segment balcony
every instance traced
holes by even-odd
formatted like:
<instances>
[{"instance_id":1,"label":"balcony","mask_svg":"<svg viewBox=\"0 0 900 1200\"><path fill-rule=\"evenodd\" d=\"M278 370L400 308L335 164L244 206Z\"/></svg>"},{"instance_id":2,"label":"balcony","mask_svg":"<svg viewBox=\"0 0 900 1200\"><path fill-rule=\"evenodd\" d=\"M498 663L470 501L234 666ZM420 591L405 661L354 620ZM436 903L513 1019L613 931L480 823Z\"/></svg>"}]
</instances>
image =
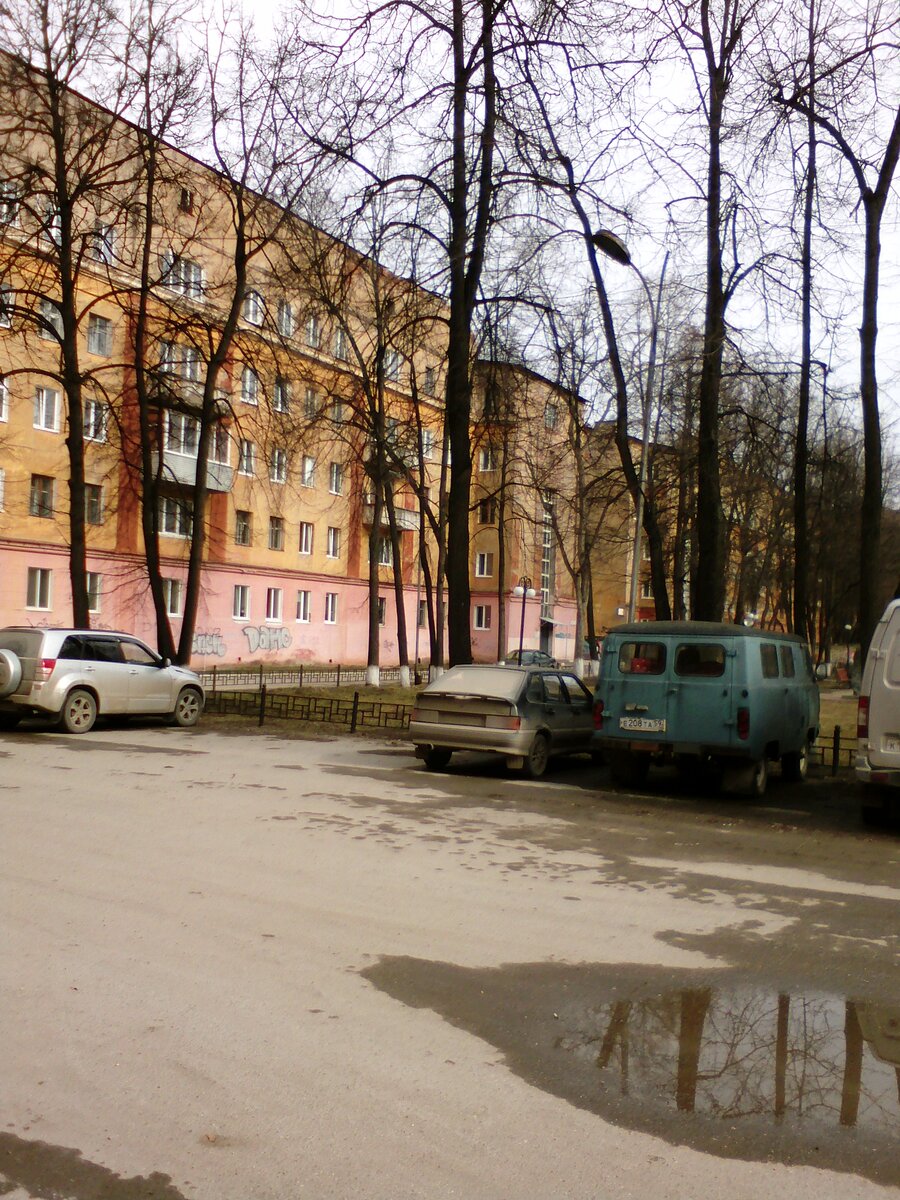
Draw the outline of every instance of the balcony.
<instances>
[{"instance_id":1,"label":"balcony","mask_svg":"<svg viewBox=\"0 0 900 1200\"><path fill-rule=\"evenodd\" d=\"M418 510L396 508L395 512L397 527L399 531L410 530L417 530L419 526L419 515ZM364 525L371 526L374 520L374 503L367 493L363 498L362 518ZM389 522L387 508L383 506L381 516L381 526L385 528L389 527Z\"/></svg>"},{"instance_id":2,"label":"balcony","mask_svg":"<svg viewBox=\"0 0 900 1200\"><path fill-rule=\"evenodd\" d=\"M162 478L166 481L192 487L195 481L197 461L196 456L167 451L163 451ZM226 464L210 461L207 465L207 477L206 482L208 490L212 492L231 492L233 485L234 469ZM159 459L158 452L153 453L153 470L157 471Z\"/></svg>"}]
</instances>

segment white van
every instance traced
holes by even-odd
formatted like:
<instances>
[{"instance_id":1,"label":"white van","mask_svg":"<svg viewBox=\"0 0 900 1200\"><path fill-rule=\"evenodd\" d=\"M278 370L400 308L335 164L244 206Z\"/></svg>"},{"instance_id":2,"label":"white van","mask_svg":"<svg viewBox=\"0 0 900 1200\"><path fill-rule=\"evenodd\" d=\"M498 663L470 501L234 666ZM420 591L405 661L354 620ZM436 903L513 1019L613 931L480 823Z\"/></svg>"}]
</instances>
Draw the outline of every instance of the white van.
<instances>
[{"instance_id":1,"label":"white van","mask_svg":"<svg viewBox=\"0 0 900 1200\"><path fill-rule=\"evenodd\" d=\"M864 820L874 822L886 819L900 819L900 598L889 603L872 637L863 673L858 703L856 777L864 786L862 812Z\"/></svg>"}]
</instances>

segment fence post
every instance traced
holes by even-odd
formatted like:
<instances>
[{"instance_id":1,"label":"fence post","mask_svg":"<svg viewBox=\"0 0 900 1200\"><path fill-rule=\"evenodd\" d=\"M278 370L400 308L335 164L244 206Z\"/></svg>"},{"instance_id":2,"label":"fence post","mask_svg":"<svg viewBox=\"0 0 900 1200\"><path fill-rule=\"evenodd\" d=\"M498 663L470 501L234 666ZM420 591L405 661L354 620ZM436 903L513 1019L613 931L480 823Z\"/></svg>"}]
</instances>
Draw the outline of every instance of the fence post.
<instances>
[{"instance_id":1,"label":"fence post","mask_svg":"<svg viewBox=\"0 0 900 1200\"><path fill-rule=\"evenodd\" d=\"M341 666L339 663L337 666L337 671L336 686L340 688L341 670Z\"/></svg>"},{"instance_id":2,"label":"fence post","mask_svg":"<svg viewBox=\"0 0 900 1200\"><path fill-rule=\"evenodd\" d=\"M832 755L832 768L831 772L832 776L837 775L839 764L841 733L841 725L835 725L833 732Z\"/></svg>"},{"instance_id":3,"label":"fence post","mask_svg":"<svg viewBox=\"0 0 900 1200\"><path fill-rule=\"evenodd\" d=\"M264 673L263 662L261 661L259 665L259 685L261 689L264 683Z\"/></svg>"},{"instance_id":4,"label":"fence post","mask_svg":"<svg viewBox=\"0 0 900 1200\"><path fill-rule=\"evenodd\" d=\"M351 717L350 732L355 733L357 725L359 698L359 692L354 690Z\"/></svg>"},{"instance_id":5,"label":"fence post","mask_svg":"<svg viewBox=\"0 0 900 1200\"><path fill-rule=\"evenodd\" d=\"M212 693L215 697L216 692L217 680L217 665L213 663L212 672Z\"/></svg>"},{"instance_id":6,"label":"fence post","mask_svg":"<svg viewBox=\"0 0 900 1200\"><path fill-rule=\"evenodd\" d=\"M302 690L303 685L304 667L301 662L299 672L299 686Z\"/></svg>"},{"instance_id":7,"label":"fence post","mask_svg":"<svg viewBox=\"0 0 900 1200\"><path fill-rule=\"evenodd\" d=\"M262 683L260 689L260 696L258 722L259 727L263 725L265 718L265 714L267 690L266 684Z\"/></svg>"}]
</instances>

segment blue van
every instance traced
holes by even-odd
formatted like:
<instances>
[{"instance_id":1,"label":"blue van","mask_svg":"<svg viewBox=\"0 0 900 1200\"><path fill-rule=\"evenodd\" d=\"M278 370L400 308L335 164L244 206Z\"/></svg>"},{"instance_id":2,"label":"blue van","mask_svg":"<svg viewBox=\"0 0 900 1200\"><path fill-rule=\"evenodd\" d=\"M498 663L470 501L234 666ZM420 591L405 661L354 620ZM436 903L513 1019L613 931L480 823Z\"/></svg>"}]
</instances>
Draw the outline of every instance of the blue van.
<instances>
[{"instance_id":1,"label":"blue van","mask_svg":"<svg viewBox=\"0 0 900 1200\"><path fill-rule=\"evenodd\" d=\"M780 760L782 777L799 782L805 779L810 748L819 732L819 695L807 646L800 637L723 623L665 621L632 623L616 627L607 634L594 699L594 749L602 752L617 783L638 787L646 778L650 764L674 764L688 771L707 764L722 769L724 787L759 797L765 792L770 762Z\"/></svg>"}]
</instances>

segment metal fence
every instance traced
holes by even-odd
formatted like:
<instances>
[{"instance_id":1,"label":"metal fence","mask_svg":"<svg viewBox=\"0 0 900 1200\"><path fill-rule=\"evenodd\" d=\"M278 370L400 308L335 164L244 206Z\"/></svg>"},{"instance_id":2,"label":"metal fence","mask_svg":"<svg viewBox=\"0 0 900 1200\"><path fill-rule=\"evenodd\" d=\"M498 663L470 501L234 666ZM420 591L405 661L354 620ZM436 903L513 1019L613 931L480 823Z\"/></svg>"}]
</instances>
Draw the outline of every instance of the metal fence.
<instances>
[{"instance_id":1,"label":"metal fence","mask_svg":"<svg viewBox=\"0 0 900 1200\"><path fill-rule=\"evenodd\" d=\"M366 699L362 699L358 691L350 698L321 697L306 695L300 692L270 691L265 684L258 690L218 690L207 694L206 712L255 718L261 726L267 718L294 720L313 723L346 726L352 733L361 728L403 730L408 727L412 706L407 704Z\"/></svg>"},{"instance_id":2,"label":"metal fence","mask_svg":"<svg viewBox=\"0 0 900 1200\"><path fill-rule=\"evenodd\" d=\"M301 666L288 669L273 669L243 670L235 668L219 668L215 666L209 671L199 672L200 678L208 693L214 694L222 689L259 691L261 687L334 687L366 683L366 667L326 666ZM379 677L382 683L400 683L400 671L398 667L380 668ZM418 682L425 684L429 681L429 668L425 667L418 671Z\"/></svg>"}]
</instances>

